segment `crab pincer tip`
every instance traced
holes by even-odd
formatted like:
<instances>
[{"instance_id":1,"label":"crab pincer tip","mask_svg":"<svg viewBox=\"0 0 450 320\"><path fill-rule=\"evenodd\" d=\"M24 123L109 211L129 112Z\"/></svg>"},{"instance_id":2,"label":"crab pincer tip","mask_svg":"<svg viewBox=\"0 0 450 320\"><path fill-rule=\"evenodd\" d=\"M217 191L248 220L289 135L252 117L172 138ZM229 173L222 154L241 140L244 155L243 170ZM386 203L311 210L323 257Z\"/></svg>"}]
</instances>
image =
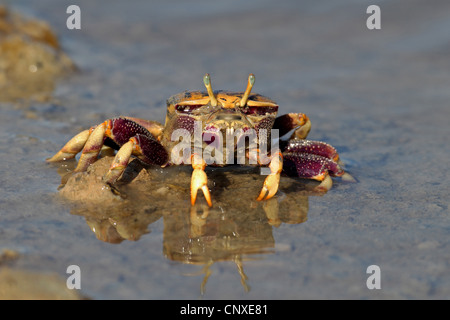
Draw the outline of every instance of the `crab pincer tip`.
<instances>
[{"instance_id":1,"label":"crab pincer tip","mask_svg":"<svg viewBox=\"0 0 450 320\"><path fill-rule=\"evenodd\" d=\"M346 182L355 183L358 181L351 175L347 172L345 172L342 176L341 174L341 179Z\"/></svg>"}]
</instances>

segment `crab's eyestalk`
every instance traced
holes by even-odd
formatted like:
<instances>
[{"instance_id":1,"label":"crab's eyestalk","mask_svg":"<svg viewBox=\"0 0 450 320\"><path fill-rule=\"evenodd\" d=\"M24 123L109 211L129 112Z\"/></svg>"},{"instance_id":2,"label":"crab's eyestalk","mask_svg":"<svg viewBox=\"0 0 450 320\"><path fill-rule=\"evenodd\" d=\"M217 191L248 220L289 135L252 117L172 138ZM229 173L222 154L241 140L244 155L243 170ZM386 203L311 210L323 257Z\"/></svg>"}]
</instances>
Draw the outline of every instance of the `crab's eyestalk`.
<instances>
[{"instance_id":1,"label":"crab's eyestalk","mask_svg":"<svg viewBox=\"0 0 450 320\"><path fill-rule=\"evenodd\" d=\"M250 94L253 86L255 82L255 76L252 74L250 74L248 78L248 82L247 87L242 98L240 102L240 106L243 107L247 104L247 101Z\"/></svg>"},{"instance_id":2,"label":"crab's eyestalk","mask_svg":"<svg viewBox=\"0 0 450 320\"><path fill-rule=\"evenodd\" d=\"M210 98L210 105L214 107L218 105L218 101L213 92L211 84L210 76L207 72L203 78L203 81L206 88L209 96Z\"/></svg>"}]
</instances>

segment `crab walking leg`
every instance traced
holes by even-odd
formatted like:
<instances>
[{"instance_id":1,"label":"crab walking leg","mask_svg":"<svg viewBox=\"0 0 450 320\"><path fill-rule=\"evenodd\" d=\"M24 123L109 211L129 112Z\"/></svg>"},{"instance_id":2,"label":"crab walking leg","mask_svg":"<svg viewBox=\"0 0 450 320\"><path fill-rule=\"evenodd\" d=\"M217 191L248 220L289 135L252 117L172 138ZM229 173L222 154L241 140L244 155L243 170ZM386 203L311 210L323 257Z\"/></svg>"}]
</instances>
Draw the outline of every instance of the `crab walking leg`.
<instances>
[{"instance_id":1,"label":"crab walking leg","mask_svg":"<svg viewBox=\"0 0 450 320\"><path fill-rule=\"evenodd\" d=\"M85 144L89 137L91 130L88 129L81 132L75 136L65 144L63 148L51 158L46 159L47 162L54 162L66 160L74 158L83 148Z\"/></svg>"},{"instance_id":2,"label":"crab walking leg","mask_svg":"<svg viewBox=\"0 0 450 320\"><path fill-rule=\"evenodd\" d=\"M105 122L101 124L94 128L94 129L90 134L85 144L77 166L74 172L79 172L86 171L90 164L95 162L102 148L108 123L106 120Z\"/></svg>"},{"instance_id":3,"label":"crab walking leg","mask_svg":"<svg viewBox=\"0 0 450 320\"><path fill-rule=\"evenodd\" d=\"M276 193L278 189L280 178L280 174L283 168L283 158L281 152L276 152L272 157L271 161L269 165L271 172L266 178L262 189L257 199L259 201L263 200L267 200L273 197ZM266 195L267 192L267 197Z\"/></svg>"},{"instance_id":4,"label":"crab walking leg","mask_svg":"<svg viewBox=\"0 0 450 320\"><path fill-rule=\"evenodd\" d=\"M194 205L196 201L198 190L200 189L202 190L209 207L213 207L212 206L211 198L209 190L207 186L207 178L206 174L204 170L206 166L206 162L204 161L202 157L194 153L191 157L192 166L194 170L192 174L191 181L191 204Z\"/></svg>"},{"instance_id":5,"label":"crab walking leg","mask_svg":"<svg viewBox=\"0 0 450 320\"><path fill-rule=\"evenodd\" d=\"M117 180L122 174L128 164L130 158L136 145L136 141L135 138L131 138L129 142L125 143L119 150L116 155L111 165L109 170L102 179L106 183L114 184Z\"/></svg>"}]
</instances>

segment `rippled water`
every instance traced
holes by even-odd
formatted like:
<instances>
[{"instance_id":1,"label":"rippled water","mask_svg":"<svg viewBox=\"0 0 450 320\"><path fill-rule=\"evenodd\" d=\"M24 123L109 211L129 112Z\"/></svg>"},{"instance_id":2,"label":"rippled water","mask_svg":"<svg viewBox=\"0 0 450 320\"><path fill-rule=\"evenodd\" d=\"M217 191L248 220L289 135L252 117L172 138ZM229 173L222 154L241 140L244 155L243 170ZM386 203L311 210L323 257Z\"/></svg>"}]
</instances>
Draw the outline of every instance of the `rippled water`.
<instances>
[{"instance_id":1,"label":"rippled water","mask_svg":"<svg viewBox=\"0 0 450 320\"><path fill-rule=\"evenodd\" d=\"M13 266L30 270L55 272L65 279L67 265L77 264L82 269L81 292L93 298L159 299L234 298L245 299L374 298L448 298L450 294L450 232L448 166L450 151L447 143L450 93L450 68L449 3L436 0L431 7L419 1L376 1L382 12L381 30L366 29L368 2L349 1L300 4L296 1L230 1L213 4L207 1L182 2L108 1L108 5L79 0L82 16L81 30L66 29L66 2L50 0L32 2L19 0L10 3L14 9L48 21L59 35L64 48L81 71L58 83L49 102L1 103L0 115L0 182L0 249L14 249L22 255ZM152 168L148 173L160 183L136 185L161 196L153 199L131 189L127 203L77 206L61 201L58 190L62 168L44 162L76 133L113 116L125 115L163 121L165 116L165 99L177 92L202 89L202 75L211 73L215 89L242 90L250 71L257 76L254 90L279 102L281 113L305 112L313 124L310 138L329 142L339 150L348 171L359 181L355 185L335 179L333 188L325 196L308 195L308 183L285 178L276 201L263 205L254 201L262 182L260 174L242 169L238 172L219 171L208 173L217 184L215 196L219 204L211 210L206 221L198 219L204 208L201 204L192 213L188 199L189 168L169 169L167 173ZM381 290L369 290L366 285L369 265L381 267Z\"/></svg>"}]
</instances>

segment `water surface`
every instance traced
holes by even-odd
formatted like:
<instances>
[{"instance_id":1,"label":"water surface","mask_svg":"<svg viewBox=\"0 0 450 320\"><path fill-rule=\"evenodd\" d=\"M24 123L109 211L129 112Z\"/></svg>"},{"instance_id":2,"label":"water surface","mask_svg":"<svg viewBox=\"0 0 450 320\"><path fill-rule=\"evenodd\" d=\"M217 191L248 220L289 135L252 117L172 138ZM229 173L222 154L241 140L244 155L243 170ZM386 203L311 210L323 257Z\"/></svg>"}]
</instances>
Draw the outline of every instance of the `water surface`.
<instances>
[{"instance_id":1,"label":"water surface","mask_svg":"<svg viewBox=\"0 0 450 320\"><path fill-rule=\"evenodd\" d=\"M13 9L48 21L59 36L63 47L81 71L59 82L49 102L2 103L0 111L0 152L1 210L0 249L17 250L21 255L13 267L36 271L55 272L65 279L67 265L78 264L82 272L82 293L96 299L195 299L199 298L280 299L346 298L361 299L445 299L450 297L450 232L448 166L450 152L447 141L450 112L450 71L449 3L436 0L431 7L419 1L349 1L300 4L296 1L232 1L215 4L205 1L183 2L109 1L107 5L100 2L78 1L82 14L82 30L68 30L65 26L67 2L53 0L33 1L11 1ZM324 196L302 194L304 181L297 182L293 192L280 192L277 200L279 219L272 220L262 206L252 207L252 195L258 193L262 179L256 172L212 173L221 188L241 183L250 190L237 199L218 193L219 204L211 212L206 226L196 225L182 184L167 193L164 188L157 206L137 195L131 211L110 204L98 205L98 212L69 205L60 199L57 188L60 182L59 167L44 162L76 133L113 116L125 115L163 121L165 116L165 99L180 91L202 89L202 75L211 73L215 89L242 90L250 71L257 76L254 90L279 102L281 113L305 112L312 121L311 139L323 140L337 147L348 171L359 181L354 185L336 179L333 188ZM368 30L366 8L371 4L378 4L382 11L382 30ZM381 269L381 290L368 290L366 267L376 264ZM285 205L287 194L295 204L294 209ZM164 184L164 173L154 173ZM181 170L167 175L189 174ZM202 205L195 214L202 214Z\"/></svg>"}]
</instances>

